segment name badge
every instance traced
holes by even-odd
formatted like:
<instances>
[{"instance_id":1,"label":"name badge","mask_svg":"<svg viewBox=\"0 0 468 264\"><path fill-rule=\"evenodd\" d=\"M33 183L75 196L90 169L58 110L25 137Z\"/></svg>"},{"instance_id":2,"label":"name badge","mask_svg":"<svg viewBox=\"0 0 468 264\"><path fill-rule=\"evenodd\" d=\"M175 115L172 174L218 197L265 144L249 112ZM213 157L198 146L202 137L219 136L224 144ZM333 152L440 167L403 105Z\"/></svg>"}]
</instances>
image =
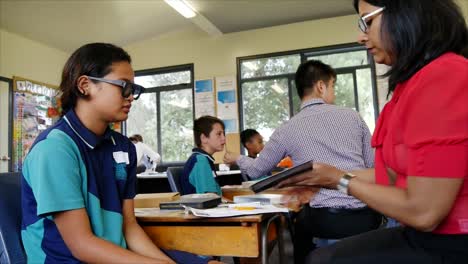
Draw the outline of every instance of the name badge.
<instances>
[{"instance_id":1,"label":"name badge","mask_svg":"<svg viewBox=\"0 0 468 264\"><path fill-rule=\"evenodd\" d=\"M122 163L129 164L129 159L128 154L127 152L119 151L117 152L113 152L113 157L116 163Z\"/></svg>"}]
</instances>

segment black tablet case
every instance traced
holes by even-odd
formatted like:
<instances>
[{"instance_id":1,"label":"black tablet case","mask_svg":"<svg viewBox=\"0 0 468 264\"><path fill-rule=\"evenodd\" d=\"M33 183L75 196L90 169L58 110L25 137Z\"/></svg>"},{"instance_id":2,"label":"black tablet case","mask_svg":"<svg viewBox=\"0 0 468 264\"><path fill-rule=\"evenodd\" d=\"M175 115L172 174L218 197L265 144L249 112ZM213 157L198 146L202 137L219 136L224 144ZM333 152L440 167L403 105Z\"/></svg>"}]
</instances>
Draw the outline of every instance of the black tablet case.
<instances>
[{"instance_id":1,"label":"black tablet case","mask_svg":"<svg viewBox=\"0 0 468 264\"><path fill-rule=\"evenodd\" d=\"M313 169L313 163L314 162L310 161L299 165L290 169L285 170L274 175L270 177L264 179L250 186L250 188L253 192L257 193L267 189L273 187L279 183L280 182L286 179L296 175L302 172Z\"/></svg>"},{"instance_id":2,"label":"black tablet case","mask_svg":"<svg viewBox=\"0 0 468 264\"><path fill-rule=\"evenodd\" d=\"M212 198L182 198L178 200L174 201L166 202L161 202L160 205L160 209L173 210L181 210L185 209L180 205L182 204L186 206L199 209L203 209L212 208L218 206L221 202L221 198L219 197L215 197L217 198L210 197Z\"/></svg>"}]
</instances>

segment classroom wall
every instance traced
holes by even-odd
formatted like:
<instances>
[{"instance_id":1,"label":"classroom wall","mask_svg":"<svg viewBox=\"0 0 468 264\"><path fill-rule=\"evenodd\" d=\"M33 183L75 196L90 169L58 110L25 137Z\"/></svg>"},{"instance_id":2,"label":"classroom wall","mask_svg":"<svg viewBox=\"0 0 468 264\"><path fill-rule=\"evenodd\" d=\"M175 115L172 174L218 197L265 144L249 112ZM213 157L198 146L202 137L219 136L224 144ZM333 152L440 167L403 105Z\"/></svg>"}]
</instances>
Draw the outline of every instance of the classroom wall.
<instances>
[{"instance_id":1,"label":"classroom wall","mask_svg":"<svg viewBox=\"0 0 468 264\"><path fill-rule=\"evenodd\" d=\"M11 33L5 30L0 28L0 76L11 78L15 75L45 83L48 83L58 85L60 81L61 70L69 54L63 51L53 48L41 43L28 39L16 34Z\"/></svg>"},{"instance_id":2,"label":"classroom wall","mask_svg":"<svg viewBox=\"0 0 468 264\"><path fill-rule=\"evenodd\" d=\"M358 33L356 15L338 17L305 22L221 35L217 37L211 37L197 28L193 27L156 38L129 45L124 48L132 55L134 69L138 70L189 63L194 63L195 79L212 78L218 76L236 76L236 57L284 51L317 47L354 42ZM231 151L240 151L239 134L228 134L227 139L227 148ZM217 162L221 162L222 153L215 156Z\"/></svg>"},{"instance_id":3,"label":"classroom wall","mask_svg":"<svg viewBox=\"0 0 468 264\"><path fill-rule=\"evenodd\" d=\"M15 76L19 76L45 83L58 85L60 81L61 70L69 54L64 52L47 46L43 44L6 31L0 28L0 76L8 78ZM8 107L8 87L4 82L0 87L0 119L1 117L0 126L0 156L7 154L6 146L8 146L8 118L10 109Z\"/></svg>"}]
</instances>

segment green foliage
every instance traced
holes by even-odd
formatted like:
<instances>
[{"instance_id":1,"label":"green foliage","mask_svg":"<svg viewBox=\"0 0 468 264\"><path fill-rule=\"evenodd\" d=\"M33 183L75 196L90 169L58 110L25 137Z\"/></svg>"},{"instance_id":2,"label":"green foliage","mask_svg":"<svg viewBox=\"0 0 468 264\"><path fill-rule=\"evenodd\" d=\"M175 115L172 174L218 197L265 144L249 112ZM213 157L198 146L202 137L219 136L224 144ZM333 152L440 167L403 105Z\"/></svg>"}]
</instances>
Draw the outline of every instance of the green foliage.
<instances>
[{"instance_id":1,"label":"green foliage","mask_svg":"<svg viewBox=\"0 0 468 264\"><path fill-rule=\"evenodd\" d=\"M194 145L193 134L193 123L192 92L190 88L181 90L166 92L161 92L161 110L162 156L165 161L185 161L189 156Z\"/></svg>"}]
</instances>

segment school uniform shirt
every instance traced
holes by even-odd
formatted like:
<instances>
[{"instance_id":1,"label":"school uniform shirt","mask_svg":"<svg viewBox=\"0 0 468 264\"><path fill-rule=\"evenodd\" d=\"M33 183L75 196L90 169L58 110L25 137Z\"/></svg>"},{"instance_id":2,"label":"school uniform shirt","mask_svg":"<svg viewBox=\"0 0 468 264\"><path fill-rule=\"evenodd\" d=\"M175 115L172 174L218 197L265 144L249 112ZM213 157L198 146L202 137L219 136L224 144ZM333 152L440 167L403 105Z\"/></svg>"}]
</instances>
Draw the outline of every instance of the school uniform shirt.
<instances>
[{"instance_id":1,"label":"school uniform shirt","mask_svg":"<svg viewBox=\"0 0 468 264\"><path fill-rule=\"evenodd\" d=\"M393 94L391 101L386 104L378 120L372 141L372 145L376 148L376 183L388 186L389 182L386 167L391 168L397 175L395 186L402 188L407 188L407 176L439 178L465 178L450 212L444 220L433 232L443 234L468 234L468 59L453 53L446 53L428 64L406 81L398 85ZM429 203L432 197L427 197Z\"/></svg>"},{"instance_id":2,"label":"school uniform shirt","mask_svg":"<svg viewBox=\"0 0 468 264\"><path fill-rule=\"evenodd\" d=\"M216 176L216 169L214 165L214 158L209 154L203 150L199 148L194 148L191 155L185 164L181 181L182 194L205 193L215 193L221 196L222 194L221 189L215 178Z\"/></svg>"},{"instance_id":3,"label":"school uniform shirt","mask_svg":"<svg viewBox=\"0 0 468 264\"><path fill-rule=\"evenodd\" d=\"M83 125L72 109L54 125L39 135L26 157L22 171L22 239L29 263L79 263L65 244L54 221L53 214L59 212L82 208L86 209L93 233L97 236L123 248L127 248L123 230L122 206L125 199L133 199L135 195L136 163L136 156L135 147L128 138L108 128L103 136L97 136Z\"/></svg>"},{"instance_id":4,"label":"school uniform shirt","mask_svg":"<svg viewBox=\"0 0 468 264\"><path fill-rule=\"evenodd\" d=\"M289 156L295 166L310 161L324 163L332 165L344 171L349 171L368 168L372 168L374 164L374 154L370 144L371 136L369 129L358 113L351 109L325 103L322 99L312 99L302 103L300 112L276 129L257 158L253 159L243 156L238 159L237 163L242 171L254 179L267 174L285 157ZM365 207L364 203L357 199L336 190L322 188L310 201L310 206L314 208L337 208L348 209Z\"/></svg>"}]
</instances>

